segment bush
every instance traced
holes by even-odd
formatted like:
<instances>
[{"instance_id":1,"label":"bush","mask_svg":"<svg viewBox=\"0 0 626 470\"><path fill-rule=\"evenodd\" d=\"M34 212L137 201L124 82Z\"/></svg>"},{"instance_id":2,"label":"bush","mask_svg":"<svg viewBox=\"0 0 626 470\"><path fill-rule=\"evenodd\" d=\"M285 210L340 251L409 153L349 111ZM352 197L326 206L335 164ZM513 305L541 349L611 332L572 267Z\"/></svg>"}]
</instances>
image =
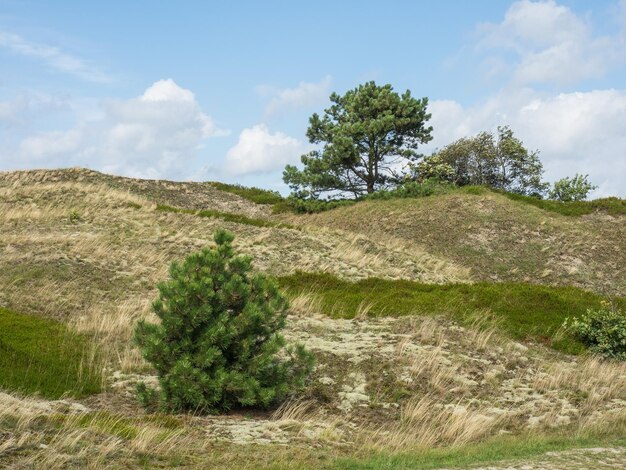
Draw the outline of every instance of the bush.
<instances>
[{"instance_id":1,"label":"bush","mask_svg":"<svg viewBox=\"0 0 626 470\"><path fill-rule=\"evenodd\" d=\"M588 180L588 175L581 175L577 174L572 178L567 177L555 182L553 188L549 193L549 198L555 200L564 202L581 201L586 200L589 191L597 189L597 186L592 185Z\"/></svg>"},{"instance_id":2,"label":"bush","mask_svg":"<svg viewBox=\"0 0 626 470\"><path fill-rule=\"evenodd\" d=\"M590 350L604 357L617 359L626 360L626 316L620 310L604 301L602 308L596 310L588 309L586 314L579 318L569 319L566 320L564 326L572 331L574 335L586 345L588 346Z\"/></svg>"},{"instance_id":3,"label":"bush","mask_svg":"<svg viewBox=\"0 0 626 470\"><path fill-rule=\"evenodd\" d=\"M250 257L235 255L231 244L234 237L230 232L219 230L213 235L217 248L207 248L190 256L181 264L173 263L170 269L170 279L158 285L159 297L153 304L154 311L161 320L160 325L140 321L136 328L135 339L146 359L156 368L161 391L150 390L143 383L138 386L138 398L147 406L159 403L165 410L214 412L240 406L261 407L266 408L300 387L312 369L313 357L303 346L285 348L285 341L280 331L284 326L288 303L279 291L275 282L261 274L252 272Z\"/></svg>"},{"instance_id":4,"label":"bush","mask_svg":"<svg viewBox=\"0 0 626 470\"><path fill-rule=\"evenodd\" d=\"M416 198L425 197L437 194L442 194L450 191L455 187L453 184L441 181L436 178L431 178L421 182L413 181L405 183L391 190L381 190L366 196L365 199L385 199L383 200L402 198Z\"/></svg>"},{"instance_id":5,"label":"bush","mask_svg":"<svg viewBox=\"0 0 626 470\"><path fill-rule=\"evenodd\" d=\"M409 166L419 181L424 181L432 178L442 181L453 182L455 177L455 172L453 167L449 164L443 161L440 155L435 154L428 157L423 158L418 164L409 164Z\"/></svg>"},{"instance_id":6,"label":"bush","mask_svg":"<svg viewBox=\"0 0 626 470\"><path fill-rule=\"evenodd\" d=\"M274 213L288 212L290 211L299 214L308 214L317 213L333 209L339 207L352 205L357 201L353 200L324 200L312 198L307 198L291 195L281 203L274 206Z\"/></svg>"}]
</instances>

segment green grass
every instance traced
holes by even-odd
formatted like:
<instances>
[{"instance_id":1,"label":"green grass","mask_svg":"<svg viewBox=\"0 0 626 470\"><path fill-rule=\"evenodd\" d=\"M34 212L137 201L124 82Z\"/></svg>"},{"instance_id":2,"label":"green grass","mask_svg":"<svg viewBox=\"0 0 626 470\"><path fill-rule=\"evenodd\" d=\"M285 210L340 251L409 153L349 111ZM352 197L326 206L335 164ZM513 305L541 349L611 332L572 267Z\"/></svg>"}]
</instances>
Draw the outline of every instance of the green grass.
<instances>
[{"instance_id":1,"label":"green grass","mask_svg":"<svg viewBox=\"0 0 626 470\"><path fill-rule=\"evenodd\" d=\"M338 279L328 274L298 273L290 276L279 278L280 285L292 296L310 291L319 296L323 313L333 317L353 318L361 305L371 304L370 316L434 315L448 315L461 322L465 322L479 314L492 315L499 328L514 339L539 341L561 351L576 354L584 351L584 346L570 334L555 335L566 318L584 314L588 308L599 308L602 296L570 286L550 286L520 283L489 283L436 285L400 280L387 280L370 278L354 283ZM626 299L617 299L618 306L626 307Z\"/></svg>"},{"instance_id":2,"label":"green grass","mask_svg":"<svg viewBox=\"0 0 626 470\"><path fill-rule=\"evenodd\" d=\"M157 205L156 210L161 212L180 213L194 215L200 217L218 218L230 222L255 226L258 227L264 227L283 228L294 229L295 227L289 224L283 223L278 223L262 219L252 218L243 215L223 212L212 210L195 210L182 208L178 208L166 205Z\"/></svg>"},{"instance_id":3,"label":"green grass","mask_svg":"<svg viewBox=\"0 0 626 470\"><path fill-rule=\"evenodd\" d=\"M257 204L275 204L281 202L283 199L281 195L276 191L267 190L255 187L247 187L236 184L235 185L218 182L210 182L209 184L219 190L235 194L241 197Z\"/></svg>"},{"instance_id":4,"label":"green grass","mask_svg":"<svg viewBox=\"0 0 626 470\"><path fill-rule=\"evenodd\" d=\"M435 448L422 451L394 454L382 452L362 458L354 457L337 459L329 468L349 470L398 470L402 469L423 470L446 468L466 468L470 466L495 464L507 460L528 460L538 457L547 452L564 451L575 449L597 447L612 447L626 445L626 439L623 433L616 433L612 436L600 436L590 435L586 436L561 434L551 435L530 434L518 436L502 436L492 438L480 443L454 448Z\"/></svg>"},{"instance_id":5,"label":"green grass","mask_svg":"<svg viewBox=\"0 0 626 470\"><path fill-rule=\"evenodd\" d=\"M55 399L67 394L77 397L100 392L101 384L99 372L88 358L89 344L86 337L71 332L60 322L31 315L20 314L0 307L0 388L27 394L38 394L46 398Z\"/></svg>"},{"instance_id":6,"label":"green grass","mask_svg":"<svg viewBox=\"0 0 626 470\"><path fill-rule=\"evenodd\" d=\"M615 197L610 197L588 201L581 201L565 202L541 199L502 191L497 191L510 199L532 205L551 212L555 212L567 216L579 216L589 214L598 211L607 213L611 215L626 215L626 199L622 199Z\"/></svg>"}]
</instances>

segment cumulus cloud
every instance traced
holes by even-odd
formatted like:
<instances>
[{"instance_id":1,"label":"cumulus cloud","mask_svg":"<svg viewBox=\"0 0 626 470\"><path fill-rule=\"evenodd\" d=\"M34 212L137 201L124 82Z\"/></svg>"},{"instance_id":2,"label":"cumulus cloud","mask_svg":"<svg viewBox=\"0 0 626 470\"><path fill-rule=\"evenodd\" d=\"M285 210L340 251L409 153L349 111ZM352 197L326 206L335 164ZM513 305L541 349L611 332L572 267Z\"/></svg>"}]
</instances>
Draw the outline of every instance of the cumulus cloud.
<instances>
[{"instance_id":1,"label":"cumulus cloud","mask_svg":"<svg viewBox=\"0 0 626 470\"><path fill-rule=\"evenodd\" d=\"M328 99L332 78L327 76L319 82L315 83L300 82L296 88L277 89L265 86L261 86L256 90L262 95L273 96L265 109L265 114L267 117L285 112L303 108L319 104Z\"/></svg>"},{"instance_id":2,"label":"cumulus cloud","mask_svg":"<svg viewBox=\"0 0 626 470\"><path fill-rule=\"evenodd\" d=\"M111 77L95 67L86 62L85 60L65 52L56 47L29 41L16 34L4 31L0 31L0 47L4 48L16 54L41 60L50 67L56 70L73 75L84 80L100 83L106 83L112 81Z\"/></svg>"},{"instance_id":3,"label":"cumulus cloud","mask_svg":"<svg viewBox=\"0 0 626 470\"><path fill-rule=\"evenodd\" d=\"M501 52L502 56L499 61L491 55L484 63L492 75L506 71L511 73L515 82L521 85L535 83L573 84L582 79L601 77L612 65L625 62L626 55L623 30L613 36L595 36L590 24L567 7L559 4L552 0L539 2L523 0L512 4L501 22L496 24L484 24L479 27L481 38L478 44L478 51ZM504 58L512 51L516 57L513 63Z\"/></svg>"},{"instance_id":4,"label":"cumulus cloud","mask_svg":"<svg viewBox=\"0 0 626 470\"><path fill-rule=\"evenodd\" d=\"M305 152L305 146L300 141L281 132L271 133L265 124L259 124L241 131L237 144L228 151L226 158L226 172L232 175L237 175L265 173L281 169L287 164L297 162L301 154Z\"/></svg>"},{"instance_id":5,"label":"cumulus cloud","mask_svg":"<svg viewBox=\"0 0 626 470\"><path fill-rule=\"evenodd\" d=\"M44 132L24 138L20 143L18 152L23 166L43 165L48 166L86 165L105 171L132 176L157 177L178 177L183 175L194 156L197 149L209 137L224 134L201 109L192 92L180 87L171 79L156 81L139 97L127 100L112 100L102 103L102 116L97 119L82 122L69 130Z\"/></svg>"},{"instance_id":6,"label":"cumulus cloud","mask_svg":"<svg viewBox=\"0 0 626 470\"><path fill-rule=\"evenodd\" d=\"M599 90L587 92L575 92L550 95L526 89L515 93L500 93L475 106L466 108L454 101L433 101L430 106L435 133L432 147L440 147L460 137L475 134L483 130L494 130L498 125L509 124L529 149L539 149L546 171L546 178L551 181L578 173L589 174L592 181L600 186L593 196L626 195L626 90Z\"/></svg>"}]
</instances>

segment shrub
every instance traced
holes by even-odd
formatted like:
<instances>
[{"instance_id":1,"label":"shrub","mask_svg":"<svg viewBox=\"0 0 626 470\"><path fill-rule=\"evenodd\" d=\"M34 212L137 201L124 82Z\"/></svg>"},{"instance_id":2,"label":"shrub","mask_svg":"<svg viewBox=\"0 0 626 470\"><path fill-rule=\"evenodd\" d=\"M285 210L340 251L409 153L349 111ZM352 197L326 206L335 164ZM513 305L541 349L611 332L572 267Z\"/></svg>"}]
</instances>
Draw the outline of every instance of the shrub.
<instances>
[{"instance_id":1,"label":"shrub","mask_svg":"<svg viewBox=\"0 0 626 470\"><path fill-rule=\"evenodd\" d=\"M440 155L435 154L428 157L423 158L418 164L409 164L409 166L419 181L424 181L433 178L442 181L446 181L450 182L454 181L455 173L454 168L449 164L443 161Z\"/></svg>"},{"instance_id":2,"label":"shrub","mask_svg":"<svg viewBox=\"0 0 626 470\"><path fill-rule=\"evenodd\" d=\"M549 198L563 202L582 201L586 199L589 192L597 188L588 181L588 175L581 175L577 174L572 178L567 177L555 182L553 188L549 193Z\"/></svg>"},{"instance_id":3,"label":"shrub","mask_svg":"<svg viewBox=\"0 0 626 470\"><path fill-rule=\"evenodd\" d=\"M170 279L158 285L159 296L152 306L161 321L160 325L140 321L136 328L135 339L147 360L156 368L161 391L150 390L143 384L138 385L138 397L147 406L159 403L165 410L180 411L185 410L215 412L241 406L261 407L266 408L300 387L312 369L313 357L302 345L285 348L285 341L280 331L284 326L288 304L274 281L261 274L251 272L251 258L234 254L232 246L233 233L218 229L213 236L217 246L191 255L181 264L173 263L170 269Z\"/></svg>"},{"instance_id":4,"label":"shrub","mask_svg":"<svg viewBox=\"0 0 626 470\"><path fill-rule=\"evenodd\" d=\"M357 201L344 199L338 200L327 200L297 196L292 194L281 203L274 205L273 210L274 213L292 212L299 214L308 214L319 213L339 207L354 205L353 204Z\"/></svg>"},{"instance_id":5,"label":"shrub","mask_svg":"<svg viewBox=\"0 0 626 470\"><path fill-rule=\"evenodd\" d=\"M574 335L586 345L588 346L590 350L604 357L626 360L626 315L619 310L605 301L600 309L588 309L586 313L579 318L567 319L564 326L572 331Z\"/></svg>"},{"instance_id":6,"label":"shrub","mask_svg":"<svg viewBox=\"0 0 626 470\"><path fill-rule=\"evenodd\" d=\"M453 184L441 181L436 178L431 178L420 182L415 181L407 182L391 190L383 190L367 195L364 199L380 199L415 198L425 197L437 194L442 194L448 192L454 188Z\"/></svg>"}]
</instances>

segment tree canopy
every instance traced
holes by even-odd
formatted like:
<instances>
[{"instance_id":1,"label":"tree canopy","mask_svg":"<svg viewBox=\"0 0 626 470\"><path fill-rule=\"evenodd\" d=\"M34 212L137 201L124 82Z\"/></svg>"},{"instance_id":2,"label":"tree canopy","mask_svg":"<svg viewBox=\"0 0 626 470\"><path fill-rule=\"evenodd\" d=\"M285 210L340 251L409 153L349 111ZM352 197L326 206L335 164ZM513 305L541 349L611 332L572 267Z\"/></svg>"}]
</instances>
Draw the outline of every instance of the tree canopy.
<instances>
[{"instance_id":1,"label":"tree canopy","mask_svg":"<svg viewBox=\"0 0 626 470\"><path fill-rule=\"evenodd\" d=\"M400 96L390 84L378 86L373 80L347 92L343 96L333 93L330 97L332 104L321 117L316 113L311 116L307 136L311 143L323 145L321 149L314 150L300 158L305 168L301 170L291 165L286 166L283 175L284 181L299 195L317 197L325 191L352 195L356 197L381 189L401 180L400 163L414 161L419 157L416 151L419 145L431 140L432 127L425 126L431 116L427 111L428 98L415 99L408 90Z\"/></svg>"},{"instance_id":2,"label":"tree canopy","mask_svg":"<svg viewBox=\"0 0 626 470\"><path fill-rule=\"evenodd\" d=\"M498 127L497 133L489 132L482 132L473 137L459 139L414 166L418 179L444 174L446 179L458 185L485 185L520 194L540 196L547 190L547 184L541 181L543 170L538 151L528 151L508 126Z\"/></svg>"}]
</instances>

